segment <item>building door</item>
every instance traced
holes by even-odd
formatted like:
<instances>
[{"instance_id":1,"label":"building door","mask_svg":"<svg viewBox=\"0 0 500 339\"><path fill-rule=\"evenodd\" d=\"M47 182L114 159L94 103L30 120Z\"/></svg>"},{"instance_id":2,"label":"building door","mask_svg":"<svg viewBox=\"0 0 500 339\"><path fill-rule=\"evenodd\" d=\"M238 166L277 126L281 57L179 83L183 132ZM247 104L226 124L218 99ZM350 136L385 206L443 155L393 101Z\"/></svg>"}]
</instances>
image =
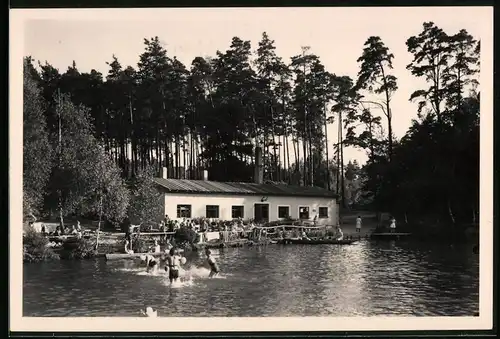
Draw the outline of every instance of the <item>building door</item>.
<instances>
[{"instance_id":1,"label":"building door","mask_svg":"<svg viewBox=\"0 0 500 339\"><path fill-rule=\"evenodd\" d=\"M254 220L257 222L268 222L269 220L269 204L254 204Z\"/></svg>"}]
</instances>

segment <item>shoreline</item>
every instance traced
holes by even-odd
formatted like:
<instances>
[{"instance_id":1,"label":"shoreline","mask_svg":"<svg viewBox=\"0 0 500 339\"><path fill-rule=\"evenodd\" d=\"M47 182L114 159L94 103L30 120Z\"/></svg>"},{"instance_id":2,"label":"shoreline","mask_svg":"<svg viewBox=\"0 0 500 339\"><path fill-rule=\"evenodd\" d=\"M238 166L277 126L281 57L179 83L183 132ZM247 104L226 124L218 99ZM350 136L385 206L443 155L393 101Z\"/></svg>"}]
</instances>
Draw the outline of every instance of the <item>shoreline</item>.
<instances>
[{"instance_id":1,"label":"shoreline","mask_svg":"<svg viewBox=\"0 0 500 339\"><path fill-rule=\"evenodd\" d=\"M355 222L346 221L351 218L355 219L358 213L352 213L350 217L345 215L341 226L345 239L370 241L375 242L396 241L400 242L454 244L466 244L477 245L479 241L479 228L468 225L457 227L453 229L436 226L422 228L407 224L403 224L396 229L396 233L412 233L401 237L388 235L386 236L373 236L380 232L381 228L377 227L380 223L372 217L363 214L364 219L360 232L356 232ZM97 235L93 232L90 238L82 239L75 247L68 245L65 248L64 244L55 248L50 246L45 249L49 252L47 259L23 259L23 263L32 262L41 262L53 260L80 260L96 258L106 258L106 254L127 254L123 251L125 232L117 230L113 231L106 230L99 233L99 246L96 254L93 249ZM195 249L187 248L187 252L195 252L208 248L212 249L245 248L275 245L269 238L261 242L243 238L240 238L225 242L220 240L194 244ZM159 236L169 234L169 232L164 232L160 234L143 232L140 235L137 253L146 253L145 248ZM49 241L50 236L44 236L45 241ZM23 247L26 245L23 239Z\"/></svg>"}]
</instances>

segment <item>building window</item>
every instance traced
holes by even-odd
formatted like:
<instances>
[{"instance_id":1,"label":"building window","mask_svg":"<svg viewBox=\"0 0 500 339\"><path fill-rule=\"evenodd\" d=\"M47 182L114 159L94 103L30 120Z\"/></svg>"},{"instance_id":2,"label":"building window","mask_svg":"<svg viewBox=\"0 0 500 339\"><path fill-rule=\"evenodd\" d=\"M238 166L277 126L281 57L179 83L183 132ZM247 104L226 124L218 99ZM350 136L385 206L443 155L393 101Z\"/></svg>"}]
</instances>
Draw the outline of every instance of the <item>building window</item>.
<instances>
[{"instance_id":1,"label":"building window","mask_svg":"<svg viewBox=\"0 0 500 339\"><path fill-rule=\"evenodd\" d=\"M191 218L191 205L177 205L177 218Z\"/></svg>"},{"instance_id":2,"label":"building window","mask_svg":"<svg viewBox=\"0 0 500 339\"><path fill-rule=\"evenodd\" d=\"M309 207L304 206L300 206L302 207L299 207L299 219L309 219Z\"/></svg>"},{"instance_id":3,"label":"building window","mask_svg":"<svg viewBox=\"0 0 500 339\"><path fill-rule=\"evenodd\" d=\"M217 205L207 205L206 208L206 217L209 218L219 218L219 206Z\"/></svg>"},{"instance_id":4,"label":"building window","mask_svg":"<svg viewBox=\"0 0 500 339\"><path fill-rule=\"evenodd\" d=\"M319 218L328 218L328 207L319 207Z\"/></svg>"},{"instance_id":5,"label":"building window","mask_svg":"<svg viewBox=\"0 0 500 339\"><path fill-rule=\"evenodd\" d=\"M278 218L283 219L290 217L290 210L289 206L278 206Z\"/></svg>"},{"instance_id":6,"label":"building window","mask_svg":"<svg viewBox=\"0 0 500 339\"><path fill-rule=\"evenodd\" d=\"M234 219L239 218L243 218L244 216L244 206L232 206L232 218Z\"/></svg>"}]
</instances>

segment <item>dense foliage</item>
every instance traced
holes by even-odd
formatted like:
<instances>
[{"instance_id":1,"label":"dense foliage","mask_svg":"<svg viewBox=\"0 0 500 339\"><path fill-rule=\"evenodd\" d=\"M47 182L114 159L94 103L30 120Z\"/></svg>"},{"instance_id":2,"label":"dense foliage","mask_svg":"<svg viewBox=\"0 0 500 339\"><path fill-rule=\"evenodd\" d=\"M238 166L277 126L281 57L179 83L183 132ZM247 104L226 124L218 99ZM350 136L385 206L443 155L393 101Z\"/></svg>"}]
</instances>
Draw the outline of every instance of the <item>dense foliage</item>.
<instances>
[{"instance_id":1,"label":"dense foliage","mask_svg":"<svg viewBox=\"0 0 500 339\"><path fill-rule=\"evenodd\" d=\"M61 259L69 260L70 259L79 259L77 260L85 259L94 258L97 252L95 246L95 242L90 240L84 239L83 238L76 240L78 241L68 244L66 244L66 248L63 248L60 255Z\"/></svg>"},{"instance_id":2,"label":"dense foliage","mask_svg":"<svg viewBox=\"0 0 500 339\"><path fill-rule=\"evenodd\" d=\"M94 70L82 74L74 63L63 74L46 62L36 70L29 57L25 64L25 141L25 163L34 164L33 172L25 168L25 206L39 206L49 172L45 209L58 208L62 214L103 210L98 201L104 201L106 217L120 219L127 211L144 222L151 220L155 210L157 195L152 191L150 178L166 166L170 177L177 178L201 179L202 170L208 169L210 180L233 181L252 181L255 146L262 146L266 180L325 187L339 192L343 206L358 206L393 213L399 220L420 221L427 217L432 221L456 223L474 222L478 211L479 141L479 97L477 75L479 68L479 43L464 30L450 36L433 23L424 23L422 33L407 40L407 48L413 59L407 68L415 77L424 79L428 86L407 95L419 105L412 126L399 141L393 134L393 119L404 112L393 112L391 99L398 87L393 67L394 56L379 36L368 37L358 60L360 67L357 79L328 72L319 58L305 47L287 62L276 54L273 40L264 32L254 53L250 42L234 36L227 51L216 51L214 57L195 57L188 68L165 50L158 37L144 40L144 51L136 68L122 65L113 55L106 77ZM351 161L344 167L343 147L355 147L365 149L370 160L363 166ZM340 133L335 139L327 135L327 125L338 122ZM128 192L117 173L132 183L130 208ZM58 120L64 124L61 146L57 146ZM328 154L327 140L336 139L335 154ZM52 152L56 157L52 172L48 170Z\"/></svg>"},{"instance_id":3,"label":"dense foliage","mask_svg":"<svg viewBox=\"0 0 500 339\"><path fill-rule=\"evenodd\" d=\"M23 239L23 262L37 262L49 260L54 260L59 259L59 255L53 251L53 249L48 246L49 242L48 239L38 232L32 227L29 227L25 233Z\"/></svg>"},{"instance_id":4,"label":"dense foliage","mask_svg":"<svg viewBox=\"0 0 500 339\"><path fill-rule=\"evenodd\" d=\"M130 204L128 208L128 216L133 224L143 224L147 226L162 219L163 209L163 199L153 179L157 174L152 167L148 167L140 170L131 183L131 197Z\"/></svg>"},{"instance_id":5,"label":"dense foliage","mask_svg":"<svg viewBox=\"0 0 500 339\"><path fill-rule=\"evenodd\" d=\"M186 227L182 227L177 230L176 231L174 235L175 246L185 249L193 249L195 248L195 244L199 242L200 238L200 236L197 232L192 229Z\"/></svg>"}]
</instances>

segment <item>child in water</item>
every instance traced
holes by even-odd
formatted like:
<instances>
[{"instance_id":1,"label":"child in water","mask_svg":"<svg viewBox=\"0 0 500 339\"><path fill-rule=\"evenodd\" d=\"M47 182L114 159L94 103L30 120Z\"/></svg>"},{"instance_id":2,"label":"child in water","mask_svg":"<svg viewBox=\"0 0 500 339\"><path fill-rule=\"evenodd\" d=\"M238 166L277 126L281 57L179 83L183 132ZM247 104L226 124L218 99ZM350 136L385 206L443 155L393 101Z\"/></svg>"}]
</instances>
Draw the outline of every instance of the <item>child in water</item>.
<instances>
[{"instance_id":1,"label":"child in water","mask_svg":"<svg viewBox=\"0 0 500 339\"><path fill-rule=\"evenodd\" d=\"M158 262L152 255L148 254L147 254L140 257L141 261L141 264L146 264L146 269L148 273L152 270L154 271L156 270L158 265Z\"/></svg>"},{"instance_id":2,"label":"child in water","mask_svg":"<svg viewBox=\"0 0 500 339\"><path fill-rule=\"evenodd\" d=\"M211 252L207 247L206 251L207 261L209 265L210 269L209 279L210 278L217 276L219 273L219 269L217 264L215 260L211 255Z\"/></svg>"}]
</instances>

